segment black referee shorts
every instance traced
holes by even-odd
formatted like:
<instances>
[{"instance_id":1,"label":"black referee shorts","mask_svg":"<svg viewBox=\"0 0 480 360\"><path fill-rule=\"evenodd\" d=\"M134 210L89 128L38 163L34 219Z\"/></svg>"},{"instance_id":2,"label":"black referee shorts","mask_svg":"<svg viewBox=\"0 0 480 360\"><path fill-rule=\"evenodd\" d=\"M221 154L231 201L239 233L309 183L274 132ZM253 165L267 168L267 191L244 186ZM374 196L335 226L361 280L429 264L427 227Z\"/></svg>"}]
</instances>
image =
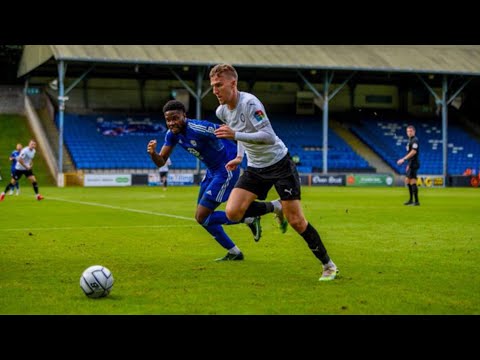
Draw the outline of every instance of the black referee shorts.
<instances>
[{"instance_id":1,"label":"black referee shorts","mask_svg":"<svg viewBox=\"0 0 480 360\"><path fill-rule=\"evenodd\" d=\"M410 166L409 164L408 169L406 172L406 177L410 179L417 179L417 172L419 168L419 166Z\"/></svg>"}]
</instances>

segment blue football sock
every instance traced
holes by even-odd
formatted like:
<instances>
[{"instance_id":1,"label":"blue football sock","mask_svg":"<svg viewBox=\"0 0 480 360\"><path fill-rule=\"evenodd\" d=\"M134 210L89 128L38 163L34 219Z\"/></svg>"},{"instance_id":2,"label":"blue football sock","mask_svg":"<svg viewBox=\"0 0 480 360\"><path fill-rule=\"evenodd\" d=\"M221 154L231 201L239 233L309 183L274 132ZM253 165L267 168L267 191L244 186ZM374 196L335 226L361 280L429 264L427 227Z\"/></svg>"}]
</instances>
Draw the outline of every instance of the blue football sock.
<instances>
[{"instance_id":1,"label":"blue football sock","mask_svg":"<svg viewBox=\"0 0 480 360\"><path fill-rule=\"evenodd\" d=\"M212 225L227 225L238 224L238 222L234 222L229 220L226 215L227 214L223 211L215 211L208 217L207 218L203 223L204 227L206 224L207 226Z\"/></svg>"},{"instance_id":2,"label":"blue football sock","mask_svg":"<svg viewBox=\"0 0 480 360\"><path fill-rule=\"evenodd\" d=\"M221 246L228 250L234 247L235 245L231 239L228 236L223 229L221 225L206 225L208 226L203 225L203 226L215 239Z\"/></svg>"}]
</instances>

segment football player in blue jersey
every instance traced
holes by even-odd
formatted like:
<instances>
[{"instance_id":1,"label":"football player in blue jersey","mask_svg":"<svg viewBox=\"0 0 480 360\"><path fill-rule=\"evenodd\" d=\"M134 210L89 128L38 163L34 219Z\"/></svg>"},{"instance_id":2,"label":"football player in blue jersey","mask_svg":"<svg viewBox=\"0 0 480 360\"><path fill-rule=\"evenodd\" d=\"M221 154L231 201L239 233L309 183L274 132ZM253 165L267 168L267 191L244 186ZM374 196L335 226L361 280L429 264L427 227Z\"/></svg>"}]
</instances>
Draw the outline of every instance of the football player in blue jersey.
<instances>
[{"instance_id":1,"label":"football player in blue jersey","mask_svg":"<svg viewBox=\"0 0 480 360\"><path fill-rule=\"evenodd\" d=\"M168 129L164 144L158 154L156 150L157 140L152 140L148 143L147 150L156 166L160 167L164 165L177 144L204 163L207 168L206 174L200 185L195 218L215 239L221 246L228 250L227 254L215 261L238 260L243 260L244 256L241 251L224 231L222 225L229 225L241 223L246 223L252 231L255 241L259 240L261 236L260 216L270 212L282 212L280 201L265 202L255 201L247 210L244 217L237 222L229 221L224 211L214 211L222 202L226 202L240 174L240 169L226 170L226 164L237 157L237 147L232 141L224 139L218 139L214 133L221 125L205 121L186 118L185 106L180 101L170 100L162 107Z\"/></svg>"},{"instance_id":2,"label":"football player in blue jersey","mask_svg":"<svg viewBox=\"0 0 480 360\"><path fill-rule=\"evenodd\" d=\"M16 146L16 148L11 154L9 158L11 162L11 177L13 178L15 172L15 168L17 161L17 159L23 147L19 142ZM16 195L19 195L20 192L19 187L19 181L16 181L16 182L13 189L13 187L11 187L9 194L9 195L13 195L14 187L15 189L16 187Z\"/></svg>"}]
</instances>

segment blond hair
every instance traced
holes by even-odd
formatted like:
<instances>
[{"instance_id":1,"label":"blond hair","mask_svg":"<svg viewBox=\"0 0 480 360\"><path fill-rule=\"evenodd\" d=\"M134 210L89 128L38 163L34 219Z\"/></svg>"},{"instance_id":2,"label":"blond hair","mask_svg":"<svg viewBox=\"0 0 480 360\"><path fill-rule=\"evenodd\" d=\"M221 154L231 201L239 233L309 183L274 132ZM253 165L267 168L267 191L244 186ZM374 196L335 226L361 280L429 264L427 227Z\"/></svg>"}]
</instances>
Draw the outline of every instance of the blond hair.
<instances>
[{"instance_id":1,"label":"blond hair","mask_svg":"<svg viewBox=\"0 0 480 360\"><path fill-rule=\"evenodd\" d=\"M211 79L214 76L222 76L223 74L227 74L227 76L231 76L232 77L236 80L238 79L238 75L237 72L233 66L229 64L218 64L212 68L209 75Z\"/></svg>"}]
</instances>

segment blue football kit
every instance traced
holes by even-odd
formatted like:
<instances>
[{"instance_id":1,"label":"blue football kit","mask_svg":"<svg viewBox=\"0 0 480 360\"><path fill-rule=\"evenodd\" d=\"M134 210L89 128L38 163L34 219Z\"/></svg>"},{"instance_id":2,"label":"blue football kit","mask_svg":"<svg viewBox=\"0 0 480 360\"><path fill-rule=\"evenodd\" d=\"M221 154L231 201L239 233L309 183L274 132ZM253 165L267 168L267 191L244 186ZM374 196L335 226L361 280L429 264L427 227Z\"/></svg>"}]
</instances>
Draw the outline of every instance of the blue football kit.
<instances>
[{"instance_id":1,"label":"blue football kit","mask_svg":"<svg viewBox=\"0 0 480 360\"><path fill-rule=\"evenodd\" d=\"M198 199L198 203L210 209L214 209L227 200L240 174L240 169L238 168L234 171L227 171L224 165L237 156L237 145L230 141L225 139L218 139L214 133L214 131L221 126L207 121L190 119L186 119L186 131L176 135L169 130L166 134L165 139L165 145L173 147L178 144L191 154L196 157L206 165L207 169L206 174L200 185L200 189Z\"/></svg>"}]
</instances>

